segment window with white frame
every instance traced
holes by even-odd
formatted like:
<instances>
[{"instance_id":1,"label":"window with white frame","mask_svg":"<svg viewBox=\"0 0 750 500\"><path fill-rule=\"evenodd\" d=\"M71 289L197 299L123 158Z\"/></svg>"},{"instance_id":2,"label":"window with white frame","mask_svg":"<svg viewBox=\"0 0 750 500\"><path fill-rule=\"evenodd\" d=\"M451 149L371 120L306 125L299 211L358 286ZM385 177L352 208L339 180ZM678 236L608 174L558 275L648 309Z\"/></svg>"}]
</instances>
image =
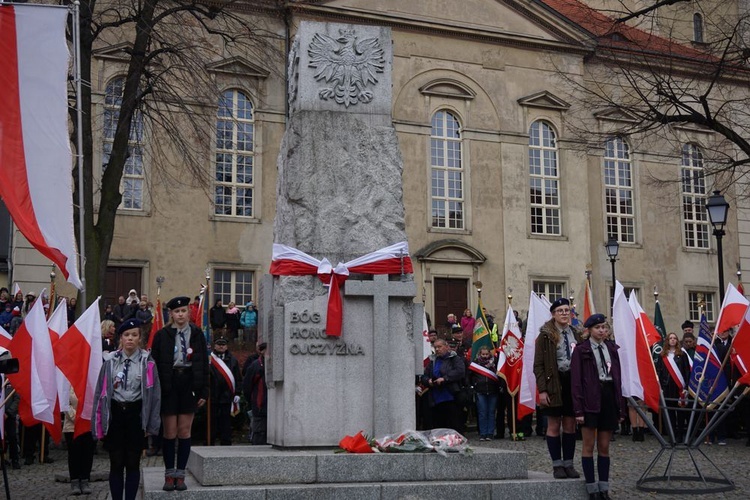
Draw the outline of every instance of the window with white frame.
<instances>
[{"instance_id":1,"label":"window with white frame","mask_svg":"<svg viewBox=\"0 0 750 500\"><path fill-rule=\"evenodd\" d=\"M219 215L241 217L253 217L254 175L254 138L255 128L253 104L243 92L233 89L224 92L219 101L216 126L215 183L214 214Z\"/></svg>"},{"instance_id":2,"label":"window with white frame","mask_svg":"<svg viewBox=\"0 0 750 500\"><path fill-rule=\"evenodd\" d=\"M631 294L634 293L636 294L636 297L641 297L640 289L636 287L631 287L623 286L624 296L629 299ZM609 304L612 305L614 298L615 288L610 285L609 290ZM640 298L639 301L640 303Z\"/></svg>"},{"instance_id":3,"label":"window with white frame","mask_svg":"<svg viewBox=\"0 0 750 500\"><path fill-rule=\"evenodd\" d=\"M253 292L254 272L250 271L223 269L214 269L213 289L212 292L213 301L220 300L225 306L230 302L234 302L241 307L253 298Z\"/></svg>"},{"instance_id":4,"label":"window with white frame","mask_svg":"<svg viewBox=\"0 0 750 500\"><path fill-rule=\"evenodd\" d=\"M622 243L635 243L635 223L633 173L632 165L628 145L622 138L616 137L607 140L605 144L604 163L605 207L608 238L613 238Z\"/></svg>"},{"instance_id":5,"label":"window with white frame","mask_svg":"<svg viewBox=\"0 0 750 500\"><path fill-rule=\"evenodd\" d=\"M566 297L566 282L540 281L532 281L532 289L536 294L540 296L544 295L551 303L560 298Z\"/></svg>"},{"instance_id":6,"label":"window with white frame","mask_svg":"<svg viewBox=\"0 0 750 500\"><path fill-rule=\"evenodd\" d=\"M465 228L464 195L464 168L462 154L462 135L460 121L450 111L440 110L433 115L432 119L430 145L431 169L431 213L432 219L431 226L435 228L461 229Z\"/></svg>"},{"instance_id":7,"label":"window with white frame","mask_svg":"<svg viewBox=\"0 0 750 500\"><path fill-rule=\"evenodd\" d=\"M691 321L698 322L701 320L701 306L704 306L707 322L714 322L714 293L705 291L688 291L688 300L689 318Z\"/></svg>"},{"instance_id":8,"label":"window with white frame","mask_svg":"<svg viewBox=\"0 0 750 500\"><path fill-rule=\"evenodd\" d=\"M529 133L529 162L530 186L531 232L537 234L557 235L561 234L560 223L560 214L559 177L557 145L555 132L547 122L537 121L531 125Z\"/></svg>"},{"instance_id":9,"label":"window with white frame","mask_svg":"<svg viewBox=\"0 0 750 500\"><path fill-rule=\"evenodd\" d=\"M698 147L692 144L684 144L682 149L681 178L683 224L685 245L689 248L704 249L709 249L709 223L706 208L705 210L706 196L705 176L702 152Z\"/></svg>"},{"instance_id":10,"label":"window with white frame","mask_svg":"<svg viewBox=\"0 0 750 500\"><path fill-rule=\"evenodd\" d=\"M121 183L122 199L119 208L125 210L142 210L143 208L145 178L143 160L143 119L142 114L136 111L132 119L128 145L128 156L125 163ZM109 81L105 88L103 140L102 149L102 169L106 169L109 162L120 113L125 82L125 77L116 77Z\"/></svg>"}]
</instances>

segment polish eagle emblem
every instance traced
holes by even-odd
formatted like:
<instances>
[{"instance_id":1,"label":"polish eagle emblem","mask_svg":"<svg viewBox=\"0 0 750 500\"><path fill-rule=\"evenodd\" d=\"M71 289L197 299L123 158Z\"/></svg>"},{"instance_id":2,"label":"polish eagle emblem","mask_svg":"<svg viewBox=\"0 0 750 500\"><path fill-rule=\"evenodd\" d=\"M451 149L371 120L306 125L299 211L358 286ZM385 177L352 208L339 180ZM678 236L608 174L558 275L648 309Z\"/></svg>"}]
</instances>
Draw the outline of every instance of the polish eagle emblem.
<instances>
[{"instance_id":1,"label":"polish eagle emblem","mask_svg":"<svg viewBox=\"0 0 750 500\"><path fill-rule=\"evenodd\" d=\"M511 366L515 365L523 356L523 346L520 340L514 335L510 335L510 334L505 336L501 344L501 348L506 357L507 363Z\"/></svg>"},{"instance_id":2,"label":"polish eagle emblem","mask_svg":"<svg viewBox=\"0 0 750 500\"><path fill-rule=\"evenodd\" d=\"M307 50L310 58L309 66L316 69L314 77L317 81L323 81L331 86L322 89L319 93L320 98L324 100L332 99L348 108L360 102L367 103L372 102L373 94L366 86L377 84L376 74L383 72L385 65L384 52L377 38L367 38L358 40L354 29L342 29L336 39L324 34L316 33Z\"/></svg>"}]
</instances>

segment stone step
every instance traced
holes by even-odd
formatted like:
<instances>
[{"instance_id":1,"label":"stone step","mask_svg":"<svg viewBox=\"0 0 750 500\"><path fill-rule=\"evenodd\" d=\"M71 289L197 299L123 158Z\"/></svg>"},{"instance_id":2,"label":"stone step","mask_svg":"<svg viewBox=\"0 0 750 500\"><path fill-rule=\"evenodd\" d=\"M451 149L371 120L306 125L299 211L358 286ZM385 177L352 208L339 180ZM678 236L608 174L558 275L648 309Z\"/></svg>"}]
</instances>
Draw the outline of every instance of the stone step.
<instances>
[{"instance_id":1,"label":"stone step","mask_svg":"<svg viewBox=\"0 0 750 500\"><path fill-rule=\"evenodd\" d=\"M474 448L471 454L452 453L445 456L434 453L387 453L363 454L335 453L331 450L311 450L293 451L276 449L269 446L234 446L230 447L192 447L188 468L199 483L204 486L303 484L326 483L344 483L449 481L527 479L527 462L525 453L487 448Z\"/></svg>"},{"instance_id":2,"label":"stone step","mask_svg":"<svg viewBox=\"0 0 750 500\"><path fill-rule=\"evenodd\" d=\"M550 474L529 472L526 479L451 481L446 480L339 483L300 483L242 486L203 486L190 474L186 479L187 491L178 493L162 491L164 468L145 468L143 475L143 500L244 500L388 500L397 499L420 500L455 500L465 498L488 500L506 500L510 498L522 498L526 500L547 500L552 498L556 500L583 499L587 497L583 480L554 480ZM247 470L245 475L250 476L251 472Z\"/></svg>"}]
</instances>

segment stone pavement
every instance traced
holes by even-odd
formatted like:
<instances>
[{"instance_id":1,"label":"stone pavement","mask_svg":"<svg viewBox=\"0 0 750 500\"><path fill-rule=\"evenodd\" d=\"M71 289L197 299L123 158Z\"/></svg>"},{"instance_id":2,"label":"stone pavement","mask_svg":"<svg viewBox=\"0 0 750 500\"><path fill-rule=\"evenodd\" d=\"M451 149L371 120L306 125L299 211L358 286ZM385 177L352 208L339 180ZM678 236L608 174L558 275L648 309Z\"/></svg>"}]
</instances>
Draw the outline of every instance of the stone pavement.
<instances>
[{"instance_id":1,"label":"stone pavement","mask_svg":"<svg viewBox=\"0 0 750 500\"><path fill-rule=\"evenodd\" d=\"M104 500L109 498L106 476L108 469L108 456L100 447L94 461L93 475L102 479L92 482L93 495L77 497L69 495L70 485L59 480L67 480L67 467L66 452L61 449L53 449L50 456L56 461L52 464L24 466L19 470L8 469L11 498L27 500L58 500L64 498L86 500ZM628 499L643 498L671 500L685 497L685 495L658 495L636 490L636 482L660 448L657 441L648 435L644 443L635 443L628 437L618 437L612 445L611 493L613 498ZM750 447L745 447L745 440L729 439L726 446L701 446L702 451L716 464L725 467L725 472L735 483L737 487L733 492L711 495L712 499L750 499ZM513 442L507 439L480 443L475 433L468 434L473 446L484 446L527 452L529 469L547 472L551 469L544 440L536 436L529 437L523 442ZM142 467L162 467L162 457L147 457L142 460ZM577 443L576 468L580 470L580 442ZM4 498L4 484L0 489L0 499ZM174 493L176 500L180 493Z\"/></svg>"}]
</instances>

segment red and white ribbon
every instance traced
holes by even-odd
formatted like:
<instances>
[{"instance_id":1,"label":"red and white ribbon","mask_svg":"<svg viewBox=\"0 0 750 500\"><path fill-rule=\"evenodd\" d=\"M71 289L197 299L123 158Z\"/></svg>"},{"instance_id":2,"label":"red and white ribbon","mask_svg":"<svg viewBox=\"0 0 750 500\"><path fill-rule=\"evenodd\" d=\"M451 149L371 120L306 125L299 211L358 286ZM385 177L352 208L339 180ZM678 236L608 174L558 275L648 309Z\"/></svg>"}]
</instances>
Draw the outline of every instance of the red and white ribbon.
<instances>
[{"instance_id":1,"label":"red and white ribbon","mask_svg":"<svg viewBox=\"0 0 750 500\"><path fill-rule=\"evenodd\" d=\"M483 366L477 363L473 362L469 365L469 370L470 370L480 375L482 375L492 380L499 381L498 375L492 370L490 370Z\"/></svg>"},{"instance_id":2,"label":"red and white ribbon","mask_svg":"<svg viewBox=\"0 0 750 500\"><path fill-rule=\"evenodd\" d=\"M683 375L680 370L676 362L675 357L673 353L669 353L666 357L666 361L665 365L671 377L674 382L678 387L681 392L686 389L686 384Z\"/></svg>"},{"instance_id":3,"label":"red and white ribbon","mask_svg":"<svg viewBox=\"0 0 750 500\"><path fill-rule=\"evenodd\" d=\"M338 263L335 267L326 259L319 260L294 248L279 244L273 244L273 252L270 273L275 276L302 276L317 275L320 280L329 287L326 326L326 335L337 337L341 335L343 312L342 301L340 289L350 273L375 275L380 274L390 274L413 273L413 269L406 242L400 242L357 258L345 263Z\"/></svg>"},{"instance_id":4,"label":"red and white ribbon","mask_svg":"<svg viewBox=\"0 0 750 500\"><path fill-rule=\"evenodd\" d=\"M232 395L236 393L235 384L235 380L233 375L231 371L224 361L212 352L210 355L210 362L217 370L222 376L227 384L230 387Z\"/></svg>"}]
</instances>

